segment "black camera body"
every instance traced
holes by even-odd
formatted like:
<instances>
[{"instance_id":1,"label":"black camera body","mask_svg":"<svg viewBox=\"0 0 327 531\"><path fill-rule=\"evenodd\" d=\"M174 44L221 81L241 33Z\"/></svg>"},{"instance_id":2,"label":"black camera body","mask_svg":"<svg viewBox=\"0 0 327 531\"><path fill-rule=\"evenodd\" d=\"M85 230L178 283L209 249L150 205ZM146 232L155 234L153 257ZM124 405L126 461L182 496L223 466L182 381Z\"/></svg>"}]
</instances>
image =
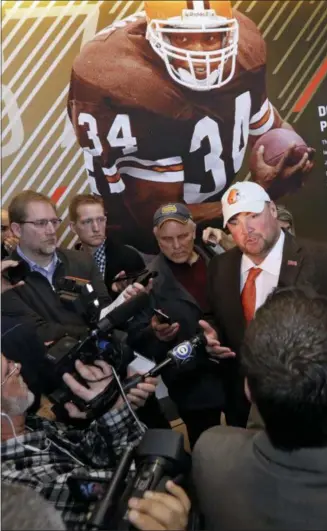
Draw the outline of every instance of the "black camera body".
<instances>
[{"instance_id":1,"label":"black camera body","mask_svg":"<svg viewBox=\"0 0 327 531\"><path fill-rule=\"evenodd\" d=\"M70 311L80 314L90 326L96 324L99 318L100 308L100 304L97 298L97 296L89 280L66 276L60 279L59 280L57 286L57 293L62 304Z\"/></svg>"},{"instance_id":2,"label":"black camera body","mask_svg":"<svg viewBox=\"0 0 327 531\"><path fill-rule=\"evenodd\" d=\"M146 491L166 492L165 486L167 481L171 479L184 486L191 464L190 456L185 452L183 434L172 430L153 429L146 432L137 448L128 448L123 455L119 464L105 491L102 483L101 494L98 498L99 500L92 513L87 526L94 529L119 530L131 530L135 529L128 519L128 500L132 497L142 498ZM95 480L90 478L90 486L84 477L80 489L84 494L92 489L87 487L94 486ZM135 464L135 472L130 475L130 468L133 460ZM100 490L92 488L93 493Z\"/></svg>"},{"instance_id":3,"label":"black camera body","mask_svg":"<svg viewBox=\"0 0 327 531\"><path fill-rule=\"evenodd\" d=\"M75 362L79 360L86 364L93 365L95 361L101 359L113 366L119 375L123 373L133 355L130 349L115 338L115 334L112 334L105 339L88 336L83 340L78 340L69 336L64 336L48 349L46 353L46 362L51 371L51 376L55 389L49 396L50 400L59 406L63 406L66 402L73 401L80 410L84 411L86 405L85 401L73 394L62 378L65 373L70 374L83 385L87 387L87 384L75 369Z\"/></svg>"}]
</instances>

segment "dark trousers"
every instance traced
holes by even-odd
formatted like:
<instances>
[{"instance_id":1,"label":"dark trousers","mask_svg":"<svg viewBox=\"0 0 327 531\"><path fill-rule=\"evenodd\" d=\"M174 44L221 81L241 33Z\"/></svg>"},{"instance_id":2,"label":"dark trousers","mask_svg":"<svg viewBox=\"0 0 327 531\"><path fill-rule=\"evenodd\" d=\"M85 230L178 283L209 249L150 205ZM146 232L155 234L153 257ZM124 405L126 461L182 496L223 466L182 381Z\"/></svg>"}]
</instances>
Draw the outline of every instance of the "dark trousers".
<instances>
[{"instance_id":1,"label":"dark trousers","mask_svg":"<svg viewBox=\"0 0 327 531\"><path fill-rule=\"evenodd\" d=\"M179 410L180 415L185 424L187 428L190 445L192 450L197 440L203 432L210 428L214 426L220 425L221 410L216 408L214 409L206 409L193 411L189 411Z\"/></svg>"},{"instance_id":2,"label":"dark trousers","mask_svg":"<svg viewBox=\"0 0 327 531\"><path fill-rule=\"evenodd\" d=\"M137 410L137 414L140 420L150 429L172 429L168 421L162 411L160 407L159 401L155 395L151 395L146 402L145 405Z\"/></svg>"},{"instance_id":3,"label":"dark trousers","mask_svg":"<svg viewBox=\"0 0 327 531\"><path fill-rule=\"evenodd\" d=\"M244 376L238 371L232 372L232 370L224 380L225 400L225 406L224 411L227 425L238 427L246 427L250 409L250 404L245 395L244 388Z\"/></svg>"}]
</instances>

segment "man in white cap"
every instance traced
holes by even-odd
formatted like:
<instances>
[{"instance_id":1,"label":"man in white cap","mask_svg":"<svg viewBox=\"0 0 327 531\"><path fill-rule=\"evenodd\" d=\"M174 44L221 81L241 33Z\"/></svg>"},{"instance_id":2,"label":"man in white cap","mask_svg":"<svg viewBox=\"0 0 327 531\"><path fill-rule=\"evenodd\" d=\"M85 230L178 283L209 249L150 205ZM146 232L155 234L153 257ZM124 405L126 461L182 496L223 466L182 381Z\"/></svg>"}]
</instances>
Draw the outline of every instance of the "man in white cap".
<instances>
[{"instance_id":1,"label":"man in white cap","mask_svg":"<svg viewBox=\"0 0 327 531\"><path fill-rule=\"evenodd\" d=\"M278 222L276 206L267 193L261 186L253 182L238 182L230 187L222 197L222 207L225 227L227 226L236 244L235 248L214 258L209 265L208 274L208 292L220 343L236 353L236 357L224 361L226 396L227 400L226 417L228 425L245 426L247 421L250 406L244 395L243 382L239 368L239 352L246 326L253 318L257 309L264 303L268 295L278 286L309 286L319 293L327 295L327 285L325 272L327 271L327 255L326 246L312 243L303 243L281 229Z\"/></svg>"}]
</instances>

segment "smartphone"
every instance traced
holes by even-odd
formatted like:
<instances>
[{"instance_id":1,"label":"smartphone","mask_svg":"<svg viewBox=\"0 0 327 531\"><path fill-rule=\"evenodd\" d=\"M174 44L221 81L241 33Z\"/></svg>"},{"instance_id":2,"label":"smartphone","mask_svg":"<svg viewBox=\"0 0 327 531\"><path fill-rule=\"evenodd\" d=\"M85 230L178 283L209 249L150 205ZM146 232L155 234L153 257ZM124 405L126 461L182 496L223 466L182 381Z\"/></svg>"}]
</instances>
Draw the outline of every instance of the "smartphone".
<instances>
[{"instance_id":1,"label":"smartphone","mask_svg":"<svg viewBox=\"0 0 327 531\"><path fill-rule=\"evenodd\" d=\"M144 286L145 287L147 286L149 282L152 278L156 278L158 276L158 272L154 271L149 271L151 272L147 272L144 276L142 275L136 279L136 282Z\"/></svg>"},{"instance_id":2,"label":"smartphone","mask_svg":"<svg viewBox=\"0 0 327 531\"><path fill-rule=\"evenodd\" d=\"M160 324L167 324L171 325L172 323L172 321L170 317L159 309L154 309L154 313L156 316Z\"/></svg>"},{"instance_id":3,"label":"smartphone","mask_svg":"<svg viewBox=\"0 0 327 531\"><path fill-rule=\"evenodd\" d=\"M23 280L24 280L28 273L30 269L28 265L24 260L20 260L17 266L9 267L3 274L4 278L6 278L13 285L14 285Z\"/></svg>"},{"instance_id":4,"label":"smartphone","mask_svg":"<svg viewBox=\"0 0 327 531\"><path fill-rule=\"evenodd\" d=\"M135 280L142 275L146 274L148 271L147 269L143 269L143 270L136 272L127 273L127 274L121 277L114 279L113 278L113 282L117 282L129 280Z\"/></svg>"}]
</instances>

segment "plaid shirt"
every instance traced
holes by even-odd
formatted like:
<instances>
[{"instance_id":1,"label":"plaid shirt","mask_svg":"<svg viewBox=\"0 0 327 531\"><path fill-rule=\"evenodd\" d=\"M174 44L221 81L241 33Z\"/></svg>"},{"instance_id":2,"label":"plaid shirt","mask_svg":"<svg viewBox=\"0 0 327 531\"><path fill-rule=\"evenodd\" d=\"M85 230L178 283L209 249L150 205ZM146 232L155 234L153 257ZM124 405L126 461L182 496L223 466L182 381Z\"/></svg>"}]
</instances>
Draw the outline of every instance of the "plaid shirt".
<instances>
[{"instance_id":1,"label":"plaid shirt","mask_svg":"<svg viewBox=\"0 0 327 531\"><path fill-rule=\"evenodd\" d=\"M105 414L102 418L92 422L89 427L83 430L74 428L36 416L28 416L26 420L26 427L32 431L20 435L18 439L21 443L31 445L40 449L39 453L29 450L18 444L14 438L2 443L2 481L21 484L30 487L52 503L60 513L67 528L79 530L86 529L86 524L90 511L94 505L79 501L74 499L67 484L67 478L79 474L95 477L111 478L120 456L129 444L139 443L142 435L134 419L126 406ZM71 456L60 449L56 445L69 452Z\"/></svg>"},{"instance_id":2,"label":"plaid shirt","mask_svg":"<svg viewBox=\"0 0 327 531\"><path fill-rule=\"evenodd\" d=\"M102 244L98 247L93 256L94 259L101 273L103 278L104 278L105 273L106 261L105 247L106 241L105 239Z\"/></svg>"}]
</instances>

